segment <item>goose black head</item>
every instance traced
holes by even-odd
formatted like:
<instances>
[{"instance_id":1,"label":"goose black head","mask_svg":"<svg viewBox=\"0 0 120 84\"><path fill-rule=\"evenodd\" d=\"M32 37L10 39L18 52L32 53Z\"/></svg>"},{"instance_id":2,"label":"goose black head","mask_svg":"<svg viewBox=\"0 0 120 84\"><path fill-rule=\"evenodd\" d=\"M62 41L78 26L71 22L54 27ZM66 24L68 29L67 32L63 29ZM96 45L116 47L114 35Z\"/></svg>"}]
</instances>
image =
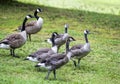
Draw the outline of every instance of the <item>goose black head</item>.
<instances>
[{"instance_id":1,"label":"goose black head","mask_svg":"<svg viewBox=\"0 0 120 84\"><path fill-rule=\"evenodd\" d=\"M56 32L51 33L55 35L53 36L57 36L60 35Z\"/></svg>"},{"instance_id":2,"label":"goose black head","mask_svg":"<svg viewBox=\"0 0 120 84\"><path fill-rule=\"evenodd\" d=\"M65 28L69 28L69 25L67 24L64 25Z\"/></svg>"},{"instance_id":3,"label":"goose black head","mask_svg":"<svg viewBox=\"0 0 120 84\"><path fill-rule=\"evenodd\" d=\"M53 32L51 37L51 41L53 39L58 35L57 32Z\"/></svg>"},{"instance_id":4,"label":"goose black head","mask_svg":"<svg viewBox=\"0 0 120 84\"><path fill-rule=\"evenodd\" d=\"M30 18L34 18L35 17L29 14L24 18L28 19Z\"/></svg>"},{"instance_id":5,"label":"goose black head","mask_svg":"<svg viewBox=\"0 0 120 84\"><path fill-rule=\"evenodd\" d=\"M37 13L40 12L42 12L42 9L38 8L36 9Z\"/></svg>"},{"instance_id":6,"label":"goose black head","mask_svg":"<svg viewBox=\"0 0 120 84\"><path fill-rule=\"evenodd\" d=\"M74 41L76 41L73 37L69 36L68 39L69 42Z\"/></svg>"},{"instance_id":7,"label":"goose black head","mask_svg":"<svg viewBox=\"0 0 120 84\"><path fill-rule=\"evenodd\" d=\"M69 25L67 24L64 25L65 29L65 33L69 32L68 31Z\"/></svg>"},{"instance_id":8,"label":"goose black head","mask_svg":"<svg viewBox=\"0 0 120 84\"><path fill-rule=\"evenodd\" d=\"M35 18L38 20L39 18L39 16L37 16L37 13L42 12L42 9L38 8L37 8L34 13Z\"/></svg>"},{"instance_id":9,"label":"goose black head","mask_svg":"<svg viewBox=\"0 0 120 84\"><path fill-rule=\"evenodd\" d=\"M89 34L89 31L88 30L84 30L84 34Z\"/></svg>"},{"instance_id":10,"label":"goose black head","mask_svg":"<svg viewBox=\"0 0 120 84\"><path fill-rule=\"evenodd\" d=\"M66 53L70 51L69 48L70 41L71 42L76 40L72 37L68 37L68 39L66 41Z\"/></svg>"},{"instance_id":11,"label":"goose black head","mask_svg":"<svg viewBox=\"0 0 120 84\"><path fill-rule=\"evenodd\" d=\"M55 46L55 37L59 36L58 35L58 33L56 32L54 32L53 31L52 36L50 39L52 43L52 46Z\"/></svg>"},{"instance_id":12,"label":"goose black head","mask_svg":"<svg viewBox=\"0 0 120 84\"><path fill-rule=\"evenodd\" d=\"M25 16L22 26L21 31L24 31L25 29L25 24L29 18L34 18L32 15L28 14L29 15Z\"/></svg>"},{"instance_id":13,"label":"goose black head","mask_svg":"<svg viewBox=\"0 0 120 84\"><path fill-rule=\"evenodd\" d=\"M45 42L47 42L51 44L52 44L52 39L53 37L57 37L59 34L57 32L53 32L50 38L46 39Z\"/></svg>"}]
</instances>

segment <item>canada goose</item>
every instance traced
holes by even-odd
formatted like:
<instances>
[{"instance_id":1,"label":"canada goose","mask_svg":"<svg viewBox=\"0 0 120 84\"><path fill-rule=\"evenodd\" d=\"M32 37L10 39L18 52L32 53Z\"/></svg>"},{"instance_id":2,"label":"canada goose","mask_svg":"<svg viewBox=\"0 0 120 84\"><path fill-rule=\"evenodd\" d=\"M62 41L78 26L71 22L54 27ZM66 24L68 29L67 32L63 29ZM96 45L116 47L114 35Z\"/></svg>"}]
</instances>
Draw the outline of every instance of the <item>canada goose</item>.
<instances>
[{"instance_id":1,"label":"canada goose","mask_svg":"<svg viewBox=\"0 0 120 84\"><path fill-rule=\"evenodd\" d=\"M78 60L78 65L79 67L80 63L81 58L82 58L89 54L90 50L90 44L87 37L87 34L89 34L89 31L88 30L84 30L84 36L86 43L84 44L75 45L70 49L72 53L74 59L75 58L79 59ZM76 68L76 61L73 59L72 60Z\"/></svg>"},{"instance_id":2,"label":"canada goose","mask_svg":"<svg viewBox=\"0 0 120 84\"><path fill-rule=\"evenodd\" d=\"M55 80L56 78L56 69L60 68L61 67L67 63L68 63L68 62L70 59L72 55L70 50L69 52L69 44L72 40L73 41L75 40L72 38L68 38L66 42L66 53L60 54L56 53L58 54L53 54L53 55L49 57L51 58L46 59L44 62L40 63L39 62L36 66L35 64L35 67L43 67L47 69L48 69L48 73L45 78L45 79L49 79L48 78L50 74L52 70L53 71L54 77Z\"/></svg>"},{"instance_id":3,"label":"canada goose","mask_svg":"<svg viewBox=\"0 0 120 84\"><path fill-rule=\"evenodd\" d=\"M50 55L58 52L58 46L55 45L54 40L54 39L57 34L54 32L52 34L52 39L51 37L52 43L52 48L42 48L35 52L31 54L27 57L26 56L25 60L36 61L34 62L40 61L40 57L41 59L45 58L49 53Z\"/></svg>"},{"instance_id":4,"label":"canada goose","mask_svg":"<svg viewBox=\"0 0 120 84\"><path fill-rule=\"evenodd\" d=\"M58 49L59 48L65 43L67 38L69 37L68 32L68 24L65 24L65 33L63 34L58 34L56 38L55 39L55 44L58 45ZM51 43L51 38L48 39L44 41L47 41L49 43Z\"/></svg>"},{"instance_id":5,"label":"canada goose","mask_svg":"<svg viewBox=\"0 0 120 84\"><path fill-rule=\"evenodd\" d=\"M0 48L6 49L10 49L10 54L15 57L17 57L19 56L16 56L14 50L15 52L15 49L20 47L24 45L26 41L27 37L26 36L25 25L26 21L30 18L33 18L33 16L29 15L27 15L24 19L23 21L22 28L20 33L13 34L7 37L0 41Z\"/></svg>"},{"instance_id":6,"label":"canada goose","mask_svg":"<svg viewBox=\"0 0 120 84\"><path fill-rule=\"evenodd\" d=\"M36 21L32 21L28 23L25 25L27 27L25 29L27 33L27 37L29 37L30 42L31 40L31 34L35 34L41 30L42 28L43 23L43 19L42 18L37 16L37 12L38 13L43 11L39 8L37 8L34 13L34 15L37 20ZM20 27L17 29L21 29L21 25Z\"/></svg>"}]
</instances>

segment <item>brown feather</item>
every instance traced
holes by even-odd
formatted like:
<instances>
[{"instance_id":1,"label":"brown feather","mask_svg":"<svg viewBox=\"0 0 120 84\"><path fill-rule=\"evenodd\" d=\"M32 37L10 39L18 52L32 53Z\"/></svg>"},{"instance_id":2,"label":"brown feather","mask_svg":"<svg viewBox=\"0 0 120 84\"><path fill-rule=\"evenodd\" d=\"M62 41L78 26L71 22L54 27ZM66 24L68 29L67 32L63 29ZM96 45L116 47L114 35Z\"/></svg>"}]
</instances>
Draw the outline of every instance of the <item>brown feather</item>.
<instances>
[{"instance_id":1,"label":"brown feather","mask_svg":"<svg viewBox=\"0 0 120 84\"><path fill-rule=\"evenodd\" d=\"M9 36L3 40L3 42L6 41L7 41L7 42L10 46L12 48L18 48L22 46L25 42L23 37L19 34L13 34Z\"/></svg>"}]
</instances>

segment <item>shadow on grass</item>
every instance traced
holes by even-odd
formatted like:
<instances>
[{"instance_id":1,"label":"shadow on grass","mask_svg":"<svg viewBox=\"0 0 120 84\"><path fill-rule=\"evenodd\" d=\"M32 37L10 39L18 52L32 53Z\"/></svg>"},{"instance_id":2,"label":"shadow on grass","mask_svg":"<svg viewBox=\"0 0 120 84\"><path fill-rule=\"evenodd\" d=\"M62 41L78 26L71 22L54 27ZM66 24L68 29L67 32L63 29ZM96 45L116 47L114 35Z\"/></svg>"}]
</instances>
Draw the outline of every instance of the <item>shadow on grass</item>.
<instances>
[{"instance_id":1,"label":"shadow on grass","mask_svg":"<svg viewBox=\"0 0 120 84\"><path fill-rule=\"evenodd\" d=\"M1 6L0 12L1 12L0 14L2 15L8 12L14 13L18 14L17 13L21 12L25 13L23 12L30 12L31 10L33 13L36 8L42 8L43 10L43 11L42 15L50 20L55 20L57 18L73 18L77 20L78 22L88 24L92 24L94 28L99 27L104 27L102 26L109 28L119 28L120 26L120 16L109 14L104 14L92 12L85 11L73 10L63 9L50 7L39 5L27 4L15 1L10 1L9 3L5 4L0 3L0 8ZM15 12L16 11L18 12Z\"/></svg>"}]
</instances>

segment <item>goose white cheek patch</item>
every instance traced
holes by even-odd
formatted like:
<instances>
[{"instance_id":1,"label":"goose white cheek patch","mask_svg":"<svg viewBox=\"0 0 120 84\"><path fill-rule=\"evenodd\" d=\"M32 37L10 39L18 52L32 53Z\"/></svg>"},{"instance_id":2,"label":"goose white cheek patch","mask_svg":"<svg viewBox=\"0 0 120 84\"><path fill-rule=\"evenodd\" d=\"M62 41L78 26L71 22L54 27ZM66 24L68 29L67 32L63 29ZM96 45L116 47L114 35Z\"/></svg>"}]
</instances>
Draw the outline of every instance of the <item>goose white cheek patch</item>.
<instances>
[{"instance_id":1,"label":"goose white cheek patch","mask_svg":"<svg viewBox=\"0 0 120 84\"><path fill-rule=\"evenodd\" d=\"M27 19L32 18L30 16L26 16Z\"/></svg>"},{"instance_id":2,"label":"goose white cheek patch","mask_svg":"<svg viewBox=\"0 0 120 84\"><path fill-rule=\"evenodd\" d=\"M52 41L49 39L47 39L47 42L51 44L52 44Z\"/></svg>"},{"instance_id":3,"label":"goose white cheek patch","mask_svg":"<svg viewBox=\"0 0 120 84\"><path fill-rule=\"evenodd\" d=\"M87 34L86 30L85 32L84 30L84 34Z\"/></svg>"},{"instance_id":4,"label":"goose white cheek patch","mask_svg":"<svg viewBox=\"0 0 120 84\"><path fill-rule=\"evenodd\" d=\"M40 12L38 8L37 11L38 12Z\"/></svg>"}]
</instances>

